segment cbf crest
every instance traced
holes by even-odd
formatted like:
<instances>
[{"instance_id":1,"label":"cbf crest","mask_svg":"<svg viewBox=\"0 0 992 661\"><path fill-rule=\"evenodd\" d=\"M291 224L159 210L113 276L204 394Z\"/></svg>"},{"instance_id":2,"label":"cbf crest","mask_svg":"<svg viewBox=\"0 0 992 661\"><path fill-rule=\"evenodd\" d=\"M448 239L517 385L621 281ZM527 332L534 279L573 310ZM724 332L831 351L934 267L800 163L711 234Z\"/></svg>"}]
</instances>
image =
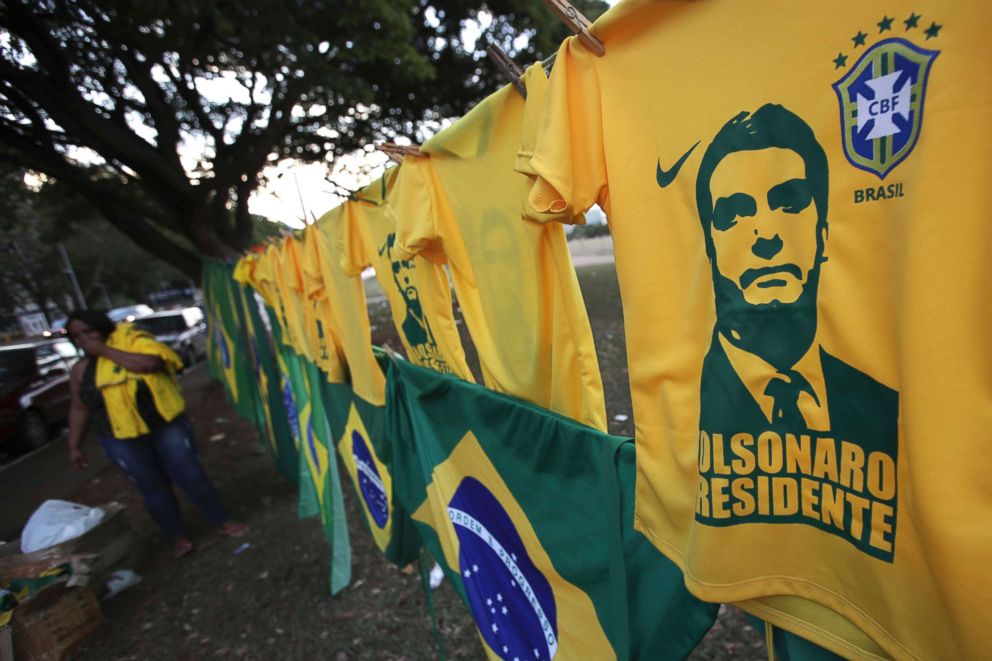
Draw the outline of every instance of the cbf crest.
<instances>
[{"instance_id":1,"label":"cbf crest","mask_svg":"<svg viewBox=\"0 0 992 661\"><path fill-rule=\"evenodd\" d=\"M940 51L924 49L902 38L890 38L879 42L870 47L840 80L833 85L839 99L844 152L851 164L858 168L874 173L882 179L912 152L921 133L928 75L933 62Z\"/></svg>"}]
</instances>

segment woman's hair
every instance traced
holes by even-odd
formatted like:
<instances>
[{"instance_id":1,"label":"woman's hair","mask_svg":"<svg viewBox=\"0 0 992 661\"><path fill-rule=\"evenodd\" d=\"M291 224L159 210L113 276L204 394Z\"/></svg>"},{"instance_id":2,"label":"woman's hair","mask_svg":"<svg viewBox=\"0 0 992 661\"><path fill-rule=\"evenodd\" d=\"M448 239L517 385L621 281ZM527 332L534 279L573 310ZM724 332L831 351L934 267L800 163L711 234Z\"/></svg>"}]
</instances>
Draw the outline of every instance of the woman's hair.
<instances>
[{"instance_id":1,"label":"woman's hair","mask_svg":"<svg viewBox=\"0 0 992 661\"><path fill-rule=\"evenodd\" d=\"M66 321L65 327L67 330L70 323L77 320L85 324L94 330L98 331L105 340L113 333L116 325L104 312L95 310L76 310L69 314Z\"/></svg>"}]
</instances>

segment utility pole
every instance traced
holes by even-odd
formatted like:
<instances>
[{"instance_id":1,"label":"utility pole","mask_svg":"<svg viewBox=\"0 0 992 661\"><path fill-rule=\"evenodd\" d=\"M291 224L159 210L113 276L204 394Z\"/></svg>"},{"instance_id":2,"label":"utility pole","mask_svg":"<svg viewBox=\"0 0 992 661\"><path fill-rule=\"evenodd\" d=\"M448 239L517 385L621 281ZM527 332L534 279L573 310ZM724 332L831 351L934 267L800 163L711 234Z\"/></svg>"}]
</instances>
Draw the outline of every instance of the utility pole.
<instances>
[{"instance_id":1,"label":"utility pole","mask_svg":"<svg viewBox=\"0 0 992 661\"><path fill-rule=\"evenodd\" d=\"M59 243L58 245L65 267L65 273L69 278L74 290L77 301L81 309L87 309L87 305L67 253L63 244Z\"/></svg>"}]
</instances>

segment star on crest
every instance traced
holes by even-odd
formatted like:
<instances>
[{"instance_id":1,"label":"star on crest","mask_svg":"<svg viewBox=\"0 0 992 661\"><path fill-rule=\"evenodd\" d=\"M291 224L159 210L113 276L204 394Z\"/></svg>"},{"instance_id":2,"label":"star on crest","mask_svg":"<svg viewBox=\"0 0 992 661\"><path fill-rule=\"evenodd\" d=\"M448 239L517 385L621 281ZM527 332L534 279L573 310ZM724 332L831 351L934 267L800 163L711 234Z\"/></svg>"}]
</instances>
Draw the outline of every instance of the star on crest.
<instances>
[{"instance_id":1,"label":"star on crest","mask_svg":"<svg viewBox=\"0 0 992 661\"><path fill-rule=\"evenodd\" d=\"M865 41L869 34L863 32L859 30L859 31L855 36L851 38L855 48L859 46L865 46Z\"/></svg>"},{"instance_id":2,"label":"star on crest","mask_svg":"<svg viewBox=\"0 0 992 661\"><path fill-rule=\"evenodd\" d=\"M925 30L926 38L928 40L937 37L940 30L943 26L932 22L930 27Z\"/></svg>"},{"instance_id":3,"label":"star on crest","mask_svg":"<svg viewBox=\"0 0 992 661\"><path fill-rule=\"evenodd\" d=\"M918 27L918 23L921 17L922 16L911 12L911 16L903 21L906 26L905 31Z\"/></svg>"},{"instance_id":4,"label":"star on crest","mask_svg":"<svg viewBox=\"0 0 992 661\"><path fill-rule=\"evenodd\" d=\"M883 16L883 19L879 22L877 24L879 28L879 33L884 32L890 30L893 22L895 18L890 18L886 16Z\"/></svg>"},{"instance_id":5,"label":"star on crest","mask_svg":"<svg viewBox=\"0 0 992 661\"><path fill-rule=\"evenodd\" d=\"M849 57L840 52L837 57L832 60L835 65L835 70L846 66L847 58Z\"/></svg>"}]
</instances>

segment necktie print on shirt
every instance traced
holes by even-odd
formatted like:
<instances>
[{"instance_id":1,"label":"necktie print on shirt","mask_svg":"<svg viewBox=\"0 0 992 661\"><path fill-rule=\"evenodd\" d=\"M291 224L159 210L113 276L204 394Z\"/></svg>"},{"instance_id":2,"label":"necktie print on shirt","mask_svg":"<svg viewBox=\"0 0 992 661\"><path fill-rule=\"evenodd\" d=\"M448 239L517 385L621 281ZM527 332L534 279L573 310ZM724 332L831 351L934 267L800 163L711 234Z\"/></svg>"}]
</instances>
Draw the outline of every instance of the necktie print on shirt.
<instances>
[{"instance_id":1,"label":"necktie print on shirt","mask_svg":"<svg viewBox=\"0 0 992 661\"><path fill-rule=\"evenodd\" d=\"M780 373L771 379L764 392L774 399L772 421L783 424L794 430L804 429L808 427L798 406L799 393L806 392L819 404L819 400L809 383L803 376L794 370L790 370L785 373Z\"/></svg>"},{"instance_id":2,"label":"necktie print on shirt","mask_svg":"<svg viewBox=\"0 0 992 661\"><path fill-rule=\"evenodd\" d=\"M893 561L895 544L898 429L898 393L857 368L828 353L818 334L819 285L827 241L829 182L827 157L811 126L785 106L771 103L732 115L702 151L695 183L697 212L713 282L716 322L701 371L696 522L715 527L756 523L801 523L843 538L862 551L883 561ZM803 392L815 406L807 420L799 406ZM831 208L829 223L858 222ZM659 166L652 163L657 185L663 188Z\"/></svg>"}]
</instances>

